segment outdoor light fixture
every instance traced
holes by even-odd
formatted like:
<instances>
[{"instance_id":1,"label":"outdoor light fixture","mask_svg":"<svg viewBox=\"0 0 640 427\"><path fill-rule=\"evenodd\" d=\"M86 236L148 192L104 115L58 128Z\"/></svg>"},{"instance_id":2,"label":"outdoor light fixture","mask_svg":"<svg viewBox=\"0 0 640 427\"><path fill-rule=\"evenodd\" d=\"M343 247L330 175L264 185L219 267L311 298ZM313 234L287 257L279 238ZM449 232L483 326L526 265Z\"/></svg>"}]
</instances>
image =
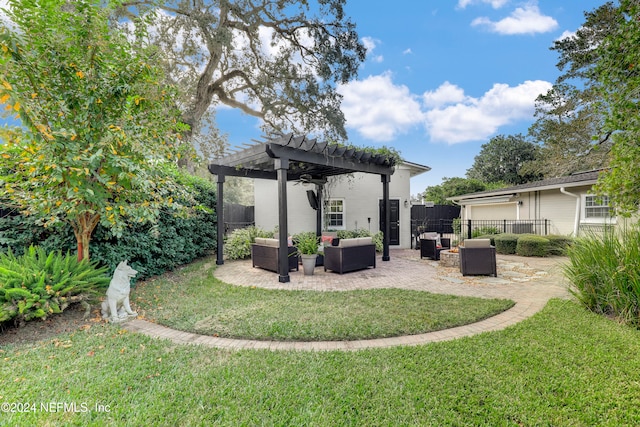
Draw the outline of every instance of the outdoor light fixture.
<instances>
[{"instance_id":1,"label":"outdoor light fixture","mask_svg":"<svg viewBox=\"0 0 640 427\"><path fill-rule=\"evenodd\" d=\"M404 206L406 209L409 205L409 204L408 200L405 200L404 202Z\"/></svg>"}]
</instances>

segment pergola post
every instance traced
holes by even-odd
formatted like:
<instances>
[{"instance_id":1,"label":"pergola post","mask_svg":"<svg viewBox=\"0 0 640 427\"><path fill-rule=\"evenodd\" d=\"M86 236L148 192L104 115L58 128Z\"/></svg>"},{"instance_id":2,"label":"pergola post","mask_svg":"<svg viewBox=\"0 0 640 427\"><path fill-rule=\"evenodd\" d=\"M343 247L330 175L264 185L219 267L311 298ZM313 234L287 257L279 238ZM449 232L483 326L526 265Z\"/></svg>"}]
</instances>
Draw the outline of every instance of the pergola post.
<instances>
[{"instance_id":1,"label":"pergola post","mask_svg":"<svg viewBox=\"0 0 640 427\"><path fill-rule=\"evenodd\" d=\"M225 175L221 174L217 174L217 198L216 203L217 225L217 253L216 264L220 265L224 264L223 254L224 236L225 231L224 228L224 212L223 214L224 206L224 190L223 190L225 179Z\"/></svg>"},{"instance_id":2,"label":"pergola post","mask_svg":"<svg viewBox=\"0 0 640 427\"><path fill-rule=\"evenodd\" d=\"M390 212L389 189L390 175L386 174L381 175L381 180L383 184L383 198L384 214L383 223L384 227L383 234L383 252L382 261L389 261L390 259L389 249L390 233Z\"/></svg>"},{"instance_id":3,"label":"pergola post","mask_svg":"<svg viewBox=\"0 0 640 427\"><path fill-rule=\"evenodd\" d=\"M278 189L279 230L279 259L278 270L280 283L285 283L290 282L288 252L288 226L287 203L287 173L289 166L289 160L286 158L277 158L273 161L277 173Z\"/></svg>"},{"instance_id":4,"label":"pergola post","mask_svg":"<svg viewBox=\"0 0 640 427\"><path fill-rule=\"evenodd\" d=\"M323 202L323 185L316 185L316 191L318 203L318 208L316 212L316 235L321 237L322 233L322 224Z\"/></svg>"}]
</instances>

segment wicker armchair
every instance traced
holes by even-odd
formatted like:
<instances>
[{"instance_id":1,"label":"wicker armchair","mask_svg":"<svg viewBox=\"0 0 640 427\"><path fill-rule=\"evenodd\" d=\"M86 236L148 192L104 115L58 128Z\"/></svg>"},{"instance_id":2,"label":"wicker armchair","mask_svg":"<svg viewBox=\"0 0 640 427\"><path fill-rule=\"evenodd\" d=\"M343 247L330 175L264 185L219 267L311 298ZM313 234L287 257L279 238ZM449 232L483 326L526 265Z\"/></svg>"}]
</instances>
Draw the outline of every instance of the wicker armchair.
<instances>
[{"instance_id":1,"label":"wicker armchair","mask_svg":"<svg viewBox=\"0 0 640 427\"><path fill-rule=\"evenodd\" d=\"M459 246L460 270L463 276L472 275L488 275L497 277L496 256L496 252L495 247L490 245L490 239L471 239L464 241L464 246Z\"/></svg>"},{"instance_id":2,"label":"wicker armchair","mask_svg":"<svg viewBox=\"0 0 640 427\"><path fill-rule=\"evenodd\" d=\"M429 258L435 260L439 260L441 251L450 249L450 238L443 238L439 237L437 233L423 233L420 237L420 252L421 258Z\"/></svg>"},{"instance_id":3,"label":"wicker armchair","mask_svg":"<svg viewBox=\"0 0 640 427\"><path fill-rule=\"evenodd\" d=\"M261 268L278 273L279 259L279 239L256 238L254 243L251 247L251 252L252 266ZM298 270L298 263L297 248L289 245L288 250L288 262L289 270Z\"/></svg>"}]
</instances>

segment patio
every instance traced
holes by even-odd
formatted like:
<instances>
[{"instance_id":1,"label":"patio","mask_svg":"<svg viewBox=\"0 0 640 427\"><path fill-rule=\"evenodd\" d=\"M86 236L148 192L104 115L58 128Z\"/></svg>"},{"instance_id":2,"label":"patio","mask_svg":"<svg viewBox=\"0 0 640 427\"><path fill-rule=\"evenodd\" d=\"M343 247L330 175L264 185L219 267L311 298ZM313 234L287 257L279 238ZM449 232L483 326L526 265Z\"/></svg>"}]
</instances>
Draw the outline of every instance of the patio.
<instances>
[{"instance_id":1,"label":"patio","mask_svg":"<svg viewBox=\"0 0 640 427\"><path fill-rule=\"evenodd\" d=\"M389 262L378 262L376 267L340 275L330 271L325 272L322 266L316 268L313 276L304 276L302 269L290 272L291 281L287 283L279 283L274 280L275 273L258 268L251 268L251 260L237 261L228 261L217 268L215 276L222 281L239 286L252 286L271 289L330 291L348 291L360 289L397 288L466 296L473 296L487 298L508 298L518 302L533 298L544 300L568 295L561 270L562 257L540 258L528 258L510 255L497 255L498 277L478 276L462 276L457 268L442 267L436 260L420 259L419 251L408 249L390 250L394 258Z\"/></svg>"}]
</instances>

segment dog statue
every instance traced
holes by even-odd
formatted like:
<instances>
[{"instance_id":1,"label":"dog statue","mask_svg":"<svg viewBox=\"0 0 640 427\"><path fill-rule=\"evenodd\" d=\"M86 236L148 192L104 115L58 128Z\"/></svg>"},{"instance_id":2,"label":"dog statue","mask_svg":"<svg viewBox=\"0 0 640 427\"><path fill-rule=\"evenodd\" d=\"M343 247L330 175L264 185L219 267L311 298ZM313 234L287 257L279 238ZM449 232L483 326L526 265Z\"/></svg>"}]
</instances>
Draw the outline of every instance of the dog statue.
<instances>
[{"instance_id":1,"label":"dog statue","mask_svg":"<svg viewBox=\"0 0 640 427\"><path fill-rule=\"evenodd\" d=\"M128 318L138 316L131 308L129 299L130 291L130 279L135 276L138 272L128 265L126 260L119 263L115 271L112 279L106 293L106 300L102 302L102 317L113 323L121 322L127 320Z\"/></svg>"}]
</instances>

